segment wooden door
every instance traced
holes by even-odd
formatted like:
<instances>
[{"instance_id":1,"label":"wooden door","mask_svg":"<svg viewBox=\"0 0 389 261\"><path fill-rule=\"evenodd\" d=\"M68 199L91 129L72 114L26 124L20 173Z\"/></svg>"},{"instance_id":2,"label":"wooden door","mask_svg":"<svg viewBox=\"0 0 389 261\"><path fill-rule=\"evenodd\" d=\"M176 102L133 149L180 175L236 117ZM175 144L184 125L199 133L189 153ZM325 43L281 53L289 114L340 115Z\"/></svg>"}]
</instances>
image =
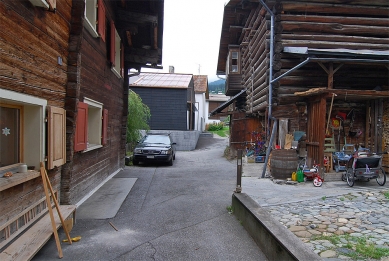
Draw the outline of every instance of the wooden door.
<instances>
[{"instance_id":1,"label":"wooden door","mask_svg":"<svg viewBox=\"0 0 389 261\"><path fill-rule=\"evenodd\" d=\"M326 97L312 97L308 105L308 117L307 140L307 161L309 166L312 166L313 163L318 163L323 167L324 151L325 128L326 108Z\"/></svg>"}]
</instances>

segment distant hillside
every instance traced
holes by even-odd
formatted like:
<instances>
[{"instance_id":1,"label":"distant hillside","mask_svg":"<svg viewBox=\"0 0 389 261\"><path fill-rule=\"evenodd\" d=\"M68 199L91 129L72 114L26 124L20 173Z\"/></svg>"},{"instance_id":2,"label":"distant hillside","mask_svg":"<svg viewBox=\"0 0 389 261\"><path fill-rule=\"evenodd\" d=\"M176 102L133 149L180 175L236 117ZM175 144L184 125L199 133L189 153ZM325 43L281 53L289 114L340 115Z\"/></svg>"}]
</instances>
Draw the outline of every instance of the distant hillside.
<instances>
[{"instance_id":1,"label":"distant hillside","mask_svg":"<svg viewBox=\"0 0 389 261\"><path fill-rule=\"evenodd\" d=\"M225 80L221 79L216 81L208 83L208 87L210 95L212 93L217 93L221 92L221 93L225 94Z\"/></svg>"}]
</instances>

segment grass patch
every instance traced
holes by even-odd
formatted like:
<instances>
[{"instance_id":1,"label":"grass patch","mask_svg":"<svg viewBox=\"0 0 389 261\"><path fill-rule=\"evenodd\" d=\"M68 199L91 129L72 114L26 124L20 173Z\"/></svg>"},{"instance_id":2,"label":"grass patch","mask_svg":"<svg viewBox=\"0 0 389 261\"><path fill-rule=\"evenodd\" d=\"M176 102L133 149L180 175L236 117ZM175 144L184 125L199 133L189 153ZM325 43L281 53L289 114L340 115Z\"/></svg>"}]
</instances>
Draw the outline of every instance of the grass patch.
<instances>
[{"instance_id":1,"label":"grass patch","mask_svg":"<svg viewBox=\"0 0 389 261\"><path fill-rule=\"evenodd\" d=\"M387 192L383 192L384 195L386 199L389 199L389 191L385 191Z\"/></svg>"},{"instance_id":2,"label":"grass patch","mask_svg":"<svg viewBox=\"0 0 389 261\"><path fill-rule=\"evenodd\" d=\"M350 253L343 253L341 254L347 256L355 260L363 260L376 259L380 260L383 257L389 256L389 249L377 246L371 242L370 242L368 237L358 237L347 235L333 235L327 236L319 235L312 238L314 240L326 240L330 242L335 245L343 244L343 248L351 249ZM341 238L346 239L347 243L342 243ZM337 249L332 249L335 250Z\"/></svg>"},{"instance_id":3,"label":"grass patch","mask_svg":"<svg viewBox=\"0 0 389 261\"><path fill-rule=\"evenodd\" d=\"M211 132L215 134L216 134L221 137L225 137L229 136L229 128L228 126L224 126L226 127L222 127L224 128L220 130L210 131L208 132Z\"/></svg>"},{"instance_id":4,"label":"grass patch","mask_svg":"<svg viewBox=\"0 0 389 261\"><path fill-rule=\"evenodd\" d=\"M382 257L389 256L389 249L385 248L379 247L370 242L367 237L355 237L345 236L346 239L356 243L354 244L350 243L348 244L348 248L354 250L355 252L351 254L347 255L354 259L366 258L371 259L371 258L380 260Z\"/></svg>"},{"instance_id":5,"label":"grass patch","mask_svg":"<svg viewBox=\"0 0 389 261\"><path fill-rule=\"evenodd\" d=\"M231 206L227 206L226 208L229 214L233 214L233 207Z\"/></svg>"},{"instance_id":6,"label":"grass patch","mask_svg":"<svg viewBox=\"0 0 389 261\"><path fill-rule=\"evenodd\" d=\"M326 196L322 196L324 197L321 198L323 201L326 200Z\"/></svg>"},{"instance_id":7,"label":"grass patch","mask_svg":"<svg viewBox=\"0 0 389 261\"><path fill-rule=\"evenodd\" d=\"M327 236L321 235L317 235L319 236L314 236L313 239L316 240L326 240L330 242L335 245L336 244L340 243L341 242L340 240L340 236L334 235Z\"/></svg>"}]
</instances>

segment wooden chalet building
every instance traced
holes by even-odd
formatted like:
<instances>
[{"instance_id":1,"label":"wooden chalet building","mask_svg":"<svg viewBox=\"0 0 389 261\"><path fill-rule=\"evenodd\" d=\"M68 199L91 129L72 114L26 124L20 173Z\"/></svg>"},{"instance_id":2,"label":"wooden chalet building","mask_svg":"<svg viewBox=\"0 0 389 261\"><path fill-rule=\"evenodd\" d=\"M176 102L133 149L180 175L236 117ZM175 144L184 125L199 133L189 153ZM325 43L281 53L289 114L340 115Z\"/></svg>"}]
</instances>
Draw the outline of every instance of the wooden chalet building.
<instances>
[{"instance_id":1,"label":"wooden chalet building","mask_svg":"<svg viewBox=\"0 0 389 261\"><path fill-rule=\"evenodd\" d=\"M334 136L338 151L342 149L344 144L352 144L369 148L376 153L389 149L389 2L382 0L363 1L329 0L265 1L243 0L230 0L225 7L221 34L217 74L227 76L226 90L228 95L235 96L225 106L245 100L245 106L236 106L232 115L245 112L247 118L251 117L259 118L268 134L268 141L273 128L270 125L274 119L287 121L287 133L293 134L294 131L305 131L306 135L300 142L299 147L306 149L309 162L323 163L326 138ZM210 113L218 113L222 106Z\"/></svg>"},{"instance_id":2,"label":"wooden chalet building","mask_svg":"<svg viewBox=\"0 0 389 261\"><path fill-rule=\"evenodd\" d=\"M102 0L24 0L20 1L8 0L0 0L0 7L0 48L1 52L0 65L0 149L0 245L1 252L11 239L22 233L24 229L34 222L39 215L48 211L44 206L44 195L39 168L43 162L54 190L58 193L60 204L77 204L100 184L124 167L128 96L128 70L132 68L139 70L143 67L158 67L162 60L163 15L164 0L154 0L137 1L129 0L114 1ZM26 172L18 173L19 166L23 163L30 169ZM2 178L6 172L12 173L12 177Z\"/></svg>"}]
</instances>

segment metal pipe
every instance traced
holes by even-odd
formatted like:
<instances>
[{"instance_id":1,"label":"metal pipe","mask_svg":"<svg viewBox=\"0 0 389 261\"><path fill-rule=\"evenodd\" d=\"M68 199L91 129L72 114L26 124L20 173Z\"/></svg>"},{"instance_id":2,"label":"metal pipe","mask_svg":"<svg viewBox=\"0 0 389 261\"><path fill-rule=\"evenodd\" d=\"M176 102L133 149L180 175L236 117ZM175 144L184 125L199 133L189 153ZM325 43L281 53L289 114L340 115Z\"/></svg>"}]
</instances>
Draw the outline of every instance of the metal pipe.
<instances>
[{"instance_id":1,"label":"metal pipe","mask_svg":"<svg viewBox=\"0 0 389 261\"><path fill-rule=\"evenodd\" d=\"M303 66L311 60L312 59L308 57L307 59L291 69L286 72L278 77L271 82L273 83L279 80L292 72L297 69Z\"/></svg>"},{"instance_id":2,"label":"metal pipe","mask_svg":"<svg viewBox=\"0 0 389 261\"><path fill-rule=\"evenodd\" d=\"M237 184L235 192L238 193L240 193L242 190L241 182L242 178L242 149L238 149L237 152Z\"/></svg>"}]
</instances>

